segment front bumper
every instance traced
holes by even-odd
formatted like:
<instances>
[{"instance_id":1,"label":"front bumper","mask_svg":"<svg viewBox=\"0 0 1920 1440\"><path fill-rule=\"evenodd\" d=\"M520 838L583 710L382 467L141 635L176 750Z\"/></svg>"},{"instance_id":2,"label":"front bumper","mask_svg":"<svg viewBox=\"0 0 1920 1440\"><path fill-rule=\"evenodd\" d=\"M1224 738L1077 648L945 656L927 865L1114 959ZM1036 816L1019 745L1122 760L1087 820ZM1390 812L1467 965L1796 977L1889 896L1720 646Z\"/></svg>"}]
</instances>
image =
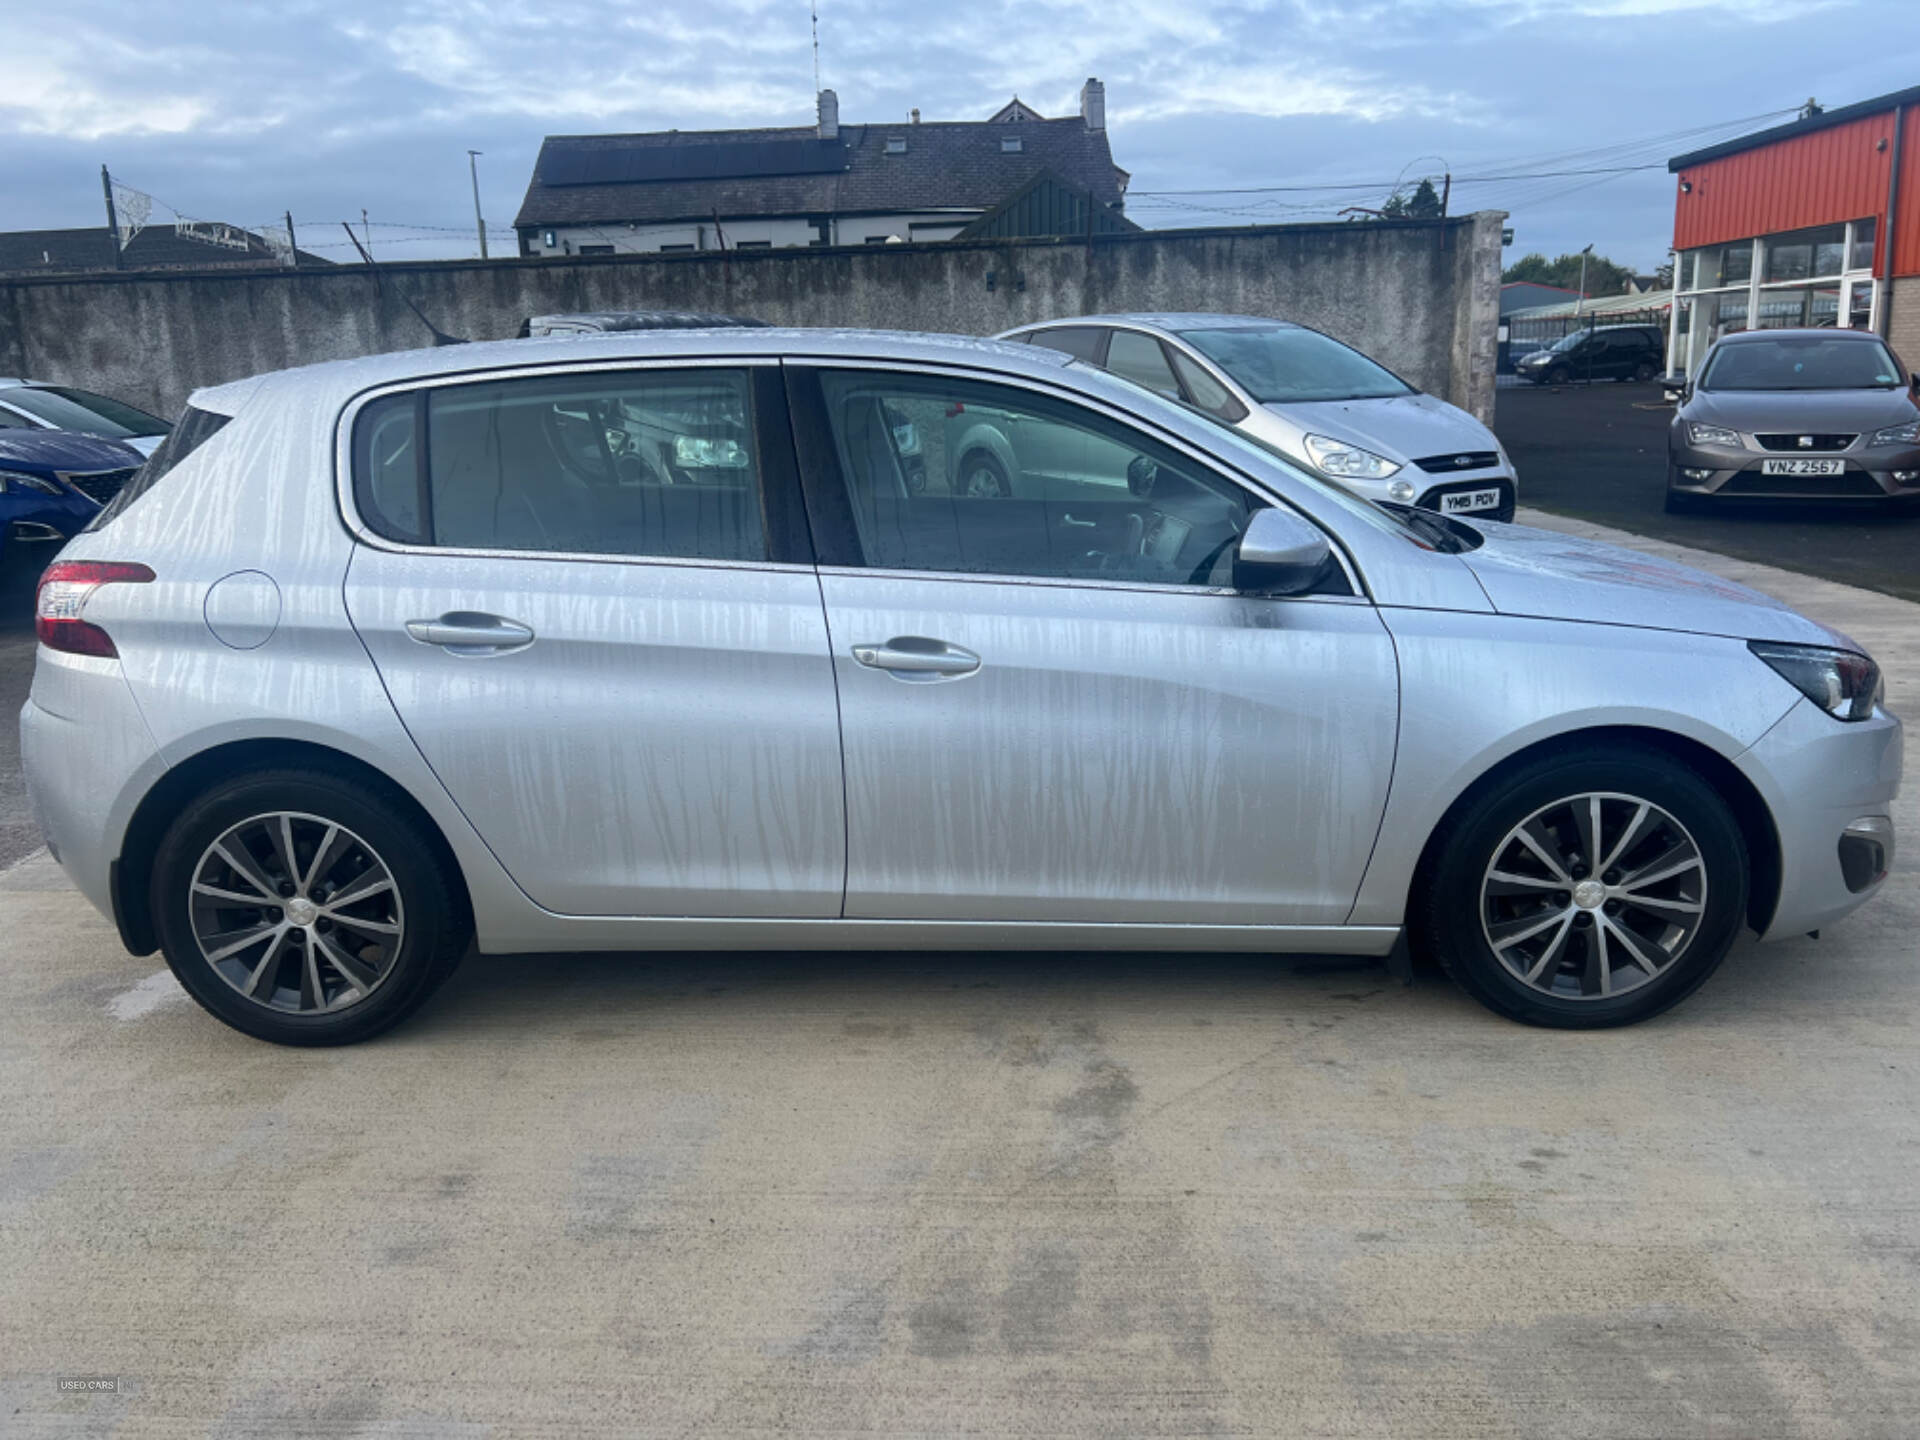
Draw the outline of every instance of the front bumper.
<instances>
[{"instance_id":1,"label":"front bumper","mask_svg":"<svg viewBox=\"0 0 1920 1440\"><path fill-rule=\"evenodd\" d=\"M1702 445L1676 440L1670 442L1669 488L1673 493L1704 497L1763 499L1887 501L1905 498L1920 499L1920 447L1851 447L1844 451L1804 455L1747 448ZM1797 459L1839 460L1844 468L1834 476L1788 476L1763 474L1764 461Z\"/></svg>"},{"instance_id":2,"label":"front bumper","mask_svg":"<svg viewBox=\"0 0 1920 1440\"><path fill-rule=\"evenodd\" d=\"M1840 919L1877 893L1893 857L1892 805L1901 778L1903 743L1901 722L1881 709L1866 722L1840 722L1803 699L1737 761L1761 792L1772 814L1781 850L1780 890L1774 913L1761 938L1769 940L1804 934ZM1854 843L1868 833L1882 849L1880 874L1862 874Z\"/></svg>"}]
</instances>

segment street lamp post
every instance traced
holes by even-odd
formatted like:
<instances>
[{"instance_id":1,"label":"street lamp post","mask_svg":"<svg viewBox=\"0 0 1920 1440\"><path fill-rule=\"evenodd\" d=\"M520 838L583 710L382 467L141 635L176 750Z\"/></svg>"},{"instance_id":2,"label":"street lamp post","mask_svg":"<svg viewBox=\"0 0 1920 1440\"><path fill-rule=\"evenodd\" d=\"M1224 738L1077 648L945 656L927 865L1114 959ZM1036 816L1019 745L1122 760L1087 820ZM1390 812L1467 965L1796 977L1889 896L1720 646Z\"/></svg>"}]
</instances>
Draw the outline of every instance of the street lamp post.
<instances>
[{"instance_id":1,"label":"street lamp post","mask_svg":"<svg viewBox=\"0 0 1920 1440\"><path fill-rule=\"evenodd\" d=\"M1579 290L1576 300L1575 316L1582 314L1585 295L1588 257L1594 247L1594 243L1589 243L1581 252L1582 261Z\"/></svg>"},{"instance_id":2,"label":"street lamp post","mask_svg":"<svg viewBox=\"0 0 1920 1440\"><path fill-rule=\"evenodd\" d=\"M477 180L477 157L483 153L469 148L470 174L472 185L477 232L481 260L489 259L485 226L483 220Z\"/></svg>"}]
</instances>

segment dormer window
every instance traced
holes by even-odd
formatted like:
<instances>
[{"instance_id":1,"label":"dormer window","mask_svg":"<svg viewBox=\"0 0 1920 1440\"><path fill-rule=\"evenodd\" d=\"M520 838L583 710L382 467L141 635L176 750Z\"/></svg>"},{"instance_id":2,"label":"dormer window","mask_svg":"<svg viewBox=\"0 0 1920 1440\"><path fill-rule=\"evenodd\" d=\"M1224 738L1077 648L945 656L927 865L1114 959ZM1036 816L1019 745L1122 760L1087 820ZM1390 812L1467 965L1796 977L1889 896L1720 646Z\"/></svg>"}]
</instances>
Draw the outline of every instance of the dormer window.
<instances>
[{"instance_id":1,"label":"dormer window","mask_svg":"<svg viewBox=\"0 0 1920 1440\"><path fill-rule=\"evenodd\" d=\"M907 150L907 142L905 136L888 136L885 142L885 153L889 155L905 154Z\"/></svg>"},{"instance_id":2,"label":"dormer window","mask_svg":"<svg viewBox=\"0 0 1920 1440\"><path fill-rule=\"evenodd\" d=\"M1023 138L1017 135L1003 135L1000 148L1002 153L1020 153L1023 149Z\"/></svg>"}]
</instances>

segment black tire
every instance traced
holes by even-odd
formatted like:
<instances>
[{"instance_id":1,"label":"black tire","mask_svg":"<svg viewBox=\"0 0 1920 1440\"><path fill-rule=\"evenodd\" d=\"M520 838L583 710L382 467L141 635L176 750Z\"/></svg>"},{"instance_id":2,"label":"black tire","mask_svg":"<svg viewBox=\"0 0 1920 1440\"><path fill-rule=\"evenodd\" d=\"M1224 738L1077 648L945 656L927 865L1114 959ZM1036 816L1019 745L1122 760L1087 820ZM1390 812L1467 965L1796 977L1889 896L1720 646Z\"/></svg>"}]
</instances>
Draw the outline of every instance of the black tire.
<instances>
[{"instance_id":1,"label":"black tire","mask_svg":"<svg viewBox=\"0 0 1920 1440\"><path fill-rule=\"evenodd\" d=\"M1571 370L1564 366L1555 366L1547 373L1546 380L1548 384L1556 386L1563 386L1571 383L1572 375Z\"/></svg>"},{"instance_id":2,"label":"black tire","mask_svg":"<svg viewBox=\"0 0 1920 1440\"><path fill-rule=\"evenodd\" d=\"M1701 501L1698 496L1677 490L1670 482L1665 492L1664 503L1665 512L1669 514L1686 514L1697 513L1701 506Z\"/></svg>"},{"instance_id":3,"label":"black tire","mask_svg":"<svg viewBox=\"0 0 1920 1440\"><path fill-rule=\"evenodd\" d=\"M960 484L954 494L976 498L1010 498L1012 493L1010 480L1004 467L990 451L976 449L964 455L955 475ZM976 476L984 476L993 483L994 494L976 493L966 486Z\"/></svg>"},{"instance_id":4,"label":"black tire","mask_svg":"<svg viewBox=\"0 0 1920 1440\"><path fill-rule=\"evenodd\" d=\"M1498 775L1469 795L1436 834L1410 913L1416 939L1465 990L1493 1011L1524 1023L1564 1029L1602 1028L1636 1023L1664 1011L1696 990L1718 967L1738 935L1746 916L1750 869L1744 838L1727 804L1704 778L1677 760L1653 750L1598 746L1535 760ZM1590 998L1552 993L1528 983L1496 955L1483 919L1483 883L1514 826L1566 797L1602 792L1648 801L1684 827L1701 861L1706 893L1693 934L1672 959L1624 993ZM1569 971L1561 971L1563 983L1573 983ZM1581 958L1568 949L1569 965ZM1558 895L1545 905L1565 903Z\"/></svg>"},{"instance_id":5,"label":"black tire","mask_svg":"<svg viewBox=\"0 0 1920 1440\"><path fill-rule=\"evenodd\" d=\"M398 1024L422 1005L456 968L471 940L471 921L442 846L416 820L370 786L321 769L282 769L239 776L214 787L186 806L166 832L157 851L149 894L165 959L184 988L214 1017L254 1038L293 1046L333 1046L364 1041ZM246 997L216 969L195 934L190 893L209 846L251 817L289 811L337 826L362 842L387 869L405 921L400 938L366 997L326 1013L292 1013Z\"/></svg>"},{"instance_id":6,"label":"black tire","mask_svg":"<svg viewBox=\"0 0 1920 1440\"><path fill-rule=\"evenodd\" d=\"M1635 367L1631 379L1637 383L1645 383L1652 380L1656 373L1656 367L1650 362L1642 361Z\"/></svg>"}]
</instances>

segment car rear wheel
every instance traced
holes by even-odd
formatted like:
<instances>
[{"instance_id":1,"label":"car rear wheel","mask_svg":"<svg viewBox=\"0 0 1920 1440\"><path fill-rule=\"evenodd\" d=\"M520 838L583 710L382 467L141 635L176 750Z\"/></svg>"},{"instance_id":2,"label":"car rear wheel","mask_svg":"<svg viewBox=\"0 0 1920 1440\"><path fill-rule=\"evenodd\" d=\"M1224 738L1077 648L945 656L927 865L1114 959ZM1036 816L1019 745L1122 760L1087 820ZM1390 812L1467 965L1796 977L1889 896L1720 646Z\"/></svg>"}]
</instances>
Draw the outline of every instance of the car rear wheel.
<instances>
[{"instance_id":1,"label":"car rear wheel","mask_svg":"<svg viewBox=\"0 0 1920 1440\"><path fill-rule=\"evenodd\" d=\"M468 943L469 925L438 848L415 821L369 787L323 771L287 770L241 776L204 794L181 813L161 841L152 877L152 903L166 960L186 990L215 1017L254 1037L289 1045L338 1045L364 1040L395 1025L421 1005L456 967Z\"/></svg>"},{"instance_id":2,"label":"car rear wheel","mask_svg":"<svg viewBox=\"0 0 1920 1440\"><path fill-rule=\"evenodd\" d=\"M1656 373L1656 368L1651 362L1643 361L1636 365L1632 375L1632 380L1638 383L1644 383L1653 379Z\"/></svg>"},{"instance_id":3,"label":"car rear wheel","mask_svg":"<svg viewBox=\"0 0 1920 1440\"><path fill-rule=\"evenodd\" d=\"M1552 385L1565 385L1570 383L1572 377L1570 369L1563 365L1556 365L1547 372L1546 381Z\"/></svg>"},{"instance_id":4,"label":"car rear wheel","mask_svg":"<svg viewBox=\"0 0 1920 1440\"><path fill-rule=\"evenodd\" d=\"M1633 1023L1657 1014L1690 994L1717 968L1737 936L1746 912L1750 865L1741 832L1723 798L1692 769L1658 752L1599 747L1537 761L1510 772L1476 794L1438 836L1414 917L1418 934L1457 982L1489 1008L1525 1023L1561 1028L1595 1028Z\"/></svg>"}]
</instances>

